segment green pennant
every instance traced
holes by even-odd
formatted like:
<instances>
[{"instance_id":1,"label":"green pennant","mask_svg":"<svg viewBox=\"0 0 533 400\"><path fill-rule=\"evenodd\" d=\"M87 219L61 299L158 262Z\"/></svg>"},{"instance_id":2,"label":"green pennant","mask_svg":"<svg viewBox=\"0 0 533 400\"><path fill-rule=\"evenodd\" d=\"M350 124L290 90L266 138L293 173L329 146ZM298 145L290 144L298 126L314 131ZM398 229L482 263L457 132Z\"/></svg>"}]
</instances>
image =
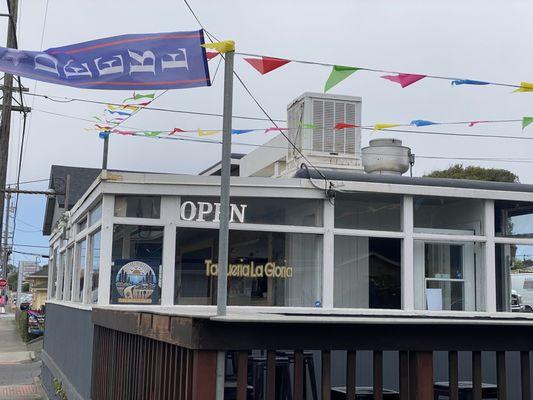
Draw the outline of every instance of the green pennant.
<instances>
[{"instance_id":1,"label":"green pennant","mask_svg":"<svg viewBox=\"0 0 533 400\"><path fill-rule=\"evenodd\" d=\"M312 124L304 124L300 122L299 125L300 128L305 129L316 129L316 126Z\"/></svg>"},{"instance_id":2,"label":"green pennant","mask_svg":"<svg viewBox=\"0 0 533 400\"><path fill-rule=\"evenodd\" d=\"M533 122L533 117L523 117L522 122L522 129L524 129Z\"/></svg>"},{"instance_id":3,"label":"green pennant","mask_svg":"<svg viewBox=\"0 0 533 400\"><path fill-rule=\"evenodd\" d=\"M154 137L158 136L164 132L161 131L146 131L144 132L145 136Z\"/></svg>"},{"instance_id":4,"label":"green pennant","mask_svg":"<svg viewBox=\"0 0 533 400\"><path fill-rule=\"evenodd\" d=\"M361 68L359 68L344 66L335 65L332 70L325 85L324 93L326 92L339 83L348 77L355 72Z\"/></svg>"}]
</instances>

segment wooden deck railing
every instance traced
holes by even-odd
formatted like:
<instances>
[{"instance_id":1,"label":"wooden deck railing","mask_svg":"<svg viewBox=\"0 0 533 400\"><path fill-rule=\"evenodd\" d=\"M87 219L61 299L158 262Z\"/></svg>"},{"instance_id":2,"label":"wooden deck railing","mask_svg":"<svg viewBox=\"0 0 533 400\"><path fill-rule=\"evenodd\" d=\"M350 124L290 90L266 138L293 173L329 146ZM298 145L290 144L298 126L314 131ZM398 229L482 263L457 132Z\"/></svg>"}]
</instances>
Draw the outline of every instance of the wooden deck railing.
<instances>
[{"instance_id":1,"label":"wooden deck railing","mask_svg":"<svg viewBox=\"0 0 533 400\"><path fill-rule=\"evenodd\" d=\"M471 356L471 399L479 400L494 392L499 400L508 399L508 363L506 352L518 352L519 376L513 377L520 387L519 396L508 400L531 400L530 352L533 348L533 326L528 324L502 324L492 320L478 320L475 324L448 319L433 321L380 321L359 323L353 318L345 322L328 323L323 321L287 322L235 322L203 318L96 309L92 312L95 324L92 399L150 399L215 400L216 355L218 350L227 351L227 399L245 400L252 399L313 399L334 400L340 398L355 399L361 385L356 378L356 364L361 352L371 350L373 355L368 366L372 371L373 399L430 400L437 398L433 366L434 351L446 351L448 355L447 378L450 400L459 400L461 392L466 390L460 382L458 352L468 352ZM495 381L493 386L485 386L482 352L495 352ZM340 380L338 376L332 377L334 359L345 358L344 389L332 390L332 382ZM387 391L384 385L384 369L396 372L399 384L395 394ZM396 366L384 361L384 351L398 351Z\"/></svg>"}]
</instances>

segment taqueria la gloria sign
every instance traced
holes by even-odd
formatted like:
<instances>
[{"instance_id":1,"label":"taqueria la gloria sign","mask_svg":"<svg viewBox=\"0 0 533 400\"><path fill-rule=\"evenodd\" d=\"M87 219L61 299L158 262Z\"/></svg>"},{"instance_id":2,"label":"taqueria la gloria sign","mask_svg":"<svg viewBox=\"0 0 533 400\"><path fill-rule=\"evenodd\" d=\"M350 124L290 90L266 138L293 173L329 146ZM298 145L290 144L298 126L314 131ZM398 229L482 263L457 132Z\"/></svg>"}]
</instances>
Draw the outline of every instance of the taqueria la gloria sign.
<instances>
[{"instance_id":1,"label":"taqueria la gloria sign","mask_svg":"<svg viewBox=\"0 0 533 400\"><path fill-rule=\"evenodd\" d=\"M260 278L262 277L275 278L293 278L293 267L276 265L276 262L268 262L264 264L255 264L252 260L250 263L228 264L228 277ZM218 272L218 264L213 262L212 260L204 260L206 277L217 276Z\"/></svg>"}]
</instances>

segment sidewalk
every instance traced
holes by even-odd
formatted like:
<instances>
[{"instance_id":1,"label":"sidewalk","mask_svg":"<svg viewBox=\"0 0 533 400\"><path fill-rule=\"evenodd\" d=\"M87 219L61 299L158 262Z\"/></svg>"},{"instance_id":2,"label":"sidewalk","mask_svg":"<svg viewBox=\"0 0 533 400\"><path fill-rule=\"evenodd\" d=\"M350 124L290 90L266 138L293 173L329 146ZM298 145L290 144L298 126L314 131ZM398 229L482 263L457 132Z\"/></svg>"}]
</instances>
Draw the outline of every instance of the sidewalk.
<instances>
[{"instance_id":1,"label":"sidewalk","mask_svg":"<svg viewBox=\"0 0 533 400\"><path fill-rule=\"evenodd\" d=\"M27 348L18 335L14 314L0 314L0 400L15 399L45 399L43 392L37 379L40 374L41 364L40 360L32 360L32 354Z\"/></svg>"}]
</instances>

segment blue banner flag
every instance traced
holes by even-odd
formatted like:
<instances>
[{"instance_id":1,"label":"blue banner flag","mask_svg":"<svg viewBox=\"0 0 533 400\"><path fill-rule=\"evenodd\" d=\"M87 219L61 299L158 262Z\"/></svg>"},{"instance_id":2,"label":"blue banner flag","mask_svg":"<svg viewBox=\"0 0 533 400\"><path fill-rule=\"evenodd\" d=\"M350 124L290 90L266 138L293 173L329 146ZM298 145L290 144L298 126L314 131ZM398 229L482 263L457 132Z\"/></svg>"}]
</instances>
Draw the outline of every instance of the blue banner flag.
<instances>
[{"instance_id":1,"label":"blue banner flag","mask_svg":"<svg viewBox=\"0 0 533 400\"><path fill-rule=\"evenodd\" d=\"M0 47L0 71L46 82L82 88L119 90L144 89L170 89L198 87L211 85L207 63L205 48L201 47L204 42L203 30L198 31L148 34L133 34L95 40L46 50L42 52L28 51Z\"/></svg>"}]
</instances>

